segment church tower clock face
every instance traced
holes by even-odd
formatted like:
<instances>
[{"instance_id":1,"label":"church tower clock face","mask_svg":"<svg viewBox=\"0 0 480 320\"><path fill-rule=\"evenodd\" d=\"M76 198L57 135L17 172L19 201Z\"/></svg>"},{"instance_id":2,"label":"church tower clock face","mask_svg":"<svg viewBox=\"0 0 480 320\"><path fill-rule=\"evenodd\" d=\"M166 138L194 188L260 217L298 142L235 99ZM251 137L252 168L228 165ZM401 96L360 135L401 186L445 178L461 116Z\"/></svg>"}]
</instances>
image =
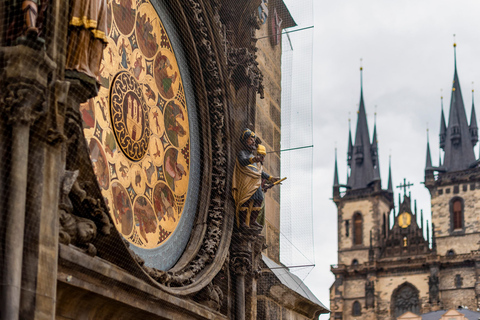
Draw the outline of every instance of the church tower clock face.
<instances>
[{"instance_id":1,"label":"church tower clock face","mask_svg":"<svg viewBox=\"0 0 480 320\"><path fill-rule=\"evenodd\" d=\"M180 38L176 32L175 25L166 8L160 3L153 4L147 0L110 0L108 6L108 45L105 50L101 66L100 89L97 96L81 106L80 110L84 123L84 129L95 173L110 211L111 218L117 230L129 243L130 248L144 260L147 266L165 270L173 266L182 253L188 241L195 216L199 181L199 147L195 105L187 65Z\"/></svg>"}]
</instances>

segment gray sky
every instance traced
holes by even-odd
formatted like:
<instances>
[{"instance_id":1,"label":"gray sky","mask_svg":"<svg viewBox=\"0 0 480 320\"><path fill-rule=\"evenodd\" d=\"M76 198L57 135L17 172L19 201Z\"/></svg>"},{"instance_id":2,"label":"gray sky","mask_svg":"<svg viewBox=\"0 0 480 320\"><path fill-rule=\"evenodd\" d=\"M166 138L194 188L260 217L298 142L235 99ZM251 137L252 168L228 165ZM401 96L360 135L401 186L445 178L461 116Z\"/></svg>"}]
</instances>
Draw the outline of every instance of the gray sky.
<instances>
[{"instance_id":1,"label":"gray sky","mask_svg":"<svg viewBox=\"0 0 480 320\"><path fill-rule=\"evenodd\" d=\"M331 200L334 162L334 148L338 146L338 160L340 183L346 183L346 156L348 133L348 119L351 118L352 135L355 133L357 113L360 93L359 59L363 59L363 87L370 134L372 136L375 109L377 113L377 127L382 185L387 188L389 154L391 155L393 182L396 187L404 178L415 184L411 189L413 199L417 199L418 210L423 209L425 218L430 220L429 192L420 183L423 179L426 152L427 126L430 130L430 140L433 164L438 165L439 150L438 139L440 120L440 95L443 88L445 114L448 115L454 67L453 34L456 34L457 52L457 67L468 119L470 115L472 80L480 93L480 4L479 0L461 1L429 0L420 1L406 0L365 0L315 1L311 12L311 1L305 1L307 7L294 0L286 0L289 10L302 28L314 24L314 29L291 34L294 51L293 71L301 70L301 74L294 76L291 95L293 108L297 99L305 104L312 99L313 119L312 124L313 138L313 223L315 259L315 268L299 273L311 290L329 308L329 288L334 280L329 267L337 262L337 236L336 207ZM304 63L294 60L301 56L302 47L306 52L304 57L313 56L312 92L311 97L306 96L301 84L310 77ZM299 132L306 130L303 117L299 125ZM306 42L313 40L313 53ZM309 248L300 248L309 256ZM396 206L398 201L397 188L395 194ZM303 237L293 231L293 237ZM474 150L478 156L478 144ZM306 138L304 145L310 143Z\"/></svg>"}]
</instances>

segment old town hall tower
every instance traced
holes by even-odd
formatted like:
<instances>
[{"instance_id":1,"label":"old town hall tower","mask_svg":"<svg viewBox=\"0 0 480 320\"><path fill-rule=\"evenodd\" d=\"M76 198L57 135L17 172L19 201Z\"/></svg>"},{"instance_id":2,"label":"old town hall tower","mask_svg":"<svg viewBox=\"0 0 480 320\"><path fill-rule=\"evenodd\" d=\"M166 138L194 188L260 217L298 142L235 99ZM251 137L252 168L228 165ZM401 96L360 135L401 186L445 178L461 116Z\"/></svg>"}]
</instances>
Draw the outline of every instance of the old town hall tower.
<instances>
[{"instance_id":1,"label":"old town hall tower","mask_svg":"<svg viewBox=\"0 0 480 320\"><path fill-rule=\"evenodd\" d=\"M333 319L391 319L395 319L408 311L420 315L428 312L462 306L476 311L480 302L480 222L478 218L480 189L480 169L473 149L478 140L478 131L472 93L472 106L470 118L468 122L460 86L455 57L455 65L448 122L447 126L442 106L440 129L440 147L443 151L443 163L433 166L428 141L424 182L431 195L432 224L424 223L423 212L417 212L416 204L406 190L406 180L395 210L391 171L390 167L387 188L382 190L379 166L376 126L370 141L362 85L361 90L355 138L349 133L347 160L350 169L346 184L340 184L336 160L334 174L333 199L338 209L338 263L330 268L336 279L330 289L330 307Z\"/></svg>"}]
</instances>

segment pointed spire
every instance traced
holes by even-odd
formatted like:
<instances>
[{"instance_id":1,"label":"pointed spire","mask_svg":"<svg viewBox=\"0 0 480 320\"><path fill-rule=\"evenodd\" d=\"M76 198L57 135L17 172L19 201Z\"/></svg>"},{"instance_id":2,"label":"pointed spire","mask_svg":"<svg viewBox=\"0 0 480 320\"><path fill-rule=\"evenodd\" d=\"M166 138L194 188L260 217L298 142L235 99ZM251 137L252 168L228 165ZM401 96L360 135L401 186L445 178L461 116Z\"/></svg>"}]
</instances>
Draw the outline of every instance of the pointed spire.
<instances>
[{"instance_id":1,"label":"pointed spire","mask_svg":"<svg viewBox=\"0 0 480 320\"><path fill-rule=\"evenodd\" d=\"M356 131L351 164L351 170L348 185L353 189L357 189L366 188L374 179L374 166L371 151L371 147L366 114L363 96L363 67L360 68L361 78L361 87L360 100L358 114Z\"/></svg>"},{"instance_id":2,"label":"pointed spire","mask_svg":"<svg viewBox=\"0 0 480 320\"><path fill-rule=\"evenodd\" d=\"M423 233L424 224L423 209L421 209L421 227Z\"/></svg>"},{"instance_id":3,"label":"pointed spire","mask_svg":"<svg viewBox=\"0 0 480 320\"><path fill-rule=\"evenodd\" d=\"M443 166L447 172L463 170L468 169L475 160L472 141L462 96L456 64L456 44L454 44L455 58L455 66L453 83L452 87L448 126L446 130L444 162Z\"/></svg>"},{"instance_id":4,"label":"pointed spire","mask_svg":"<svg viewBox=\"0 0 480 320\"><path fill-rule=\"evenodd\" d=\"M372 159L372 160L374 167L374 180L380 180L379 158L378 155L378 143L376 125L376 118L377 114L375 111L374 116L374 129L371 147Z\"/></svg>"},{"instance_id":5,"label":"pointed spire","mask_svg":"<svg viewBox=\"0 0 480 320\"><path fill-rule=\"evenodd\" d=\"M426 171L432 168L432 164L430 148L429 143L429 131L427 128L427 149L426 160L426 164L425 169Z\"/></svg>"},{"instance_id":6,"label":"pointed spire","mask_svg":"<svg viewBox=\"0 0 480 320\"><path fill-rule=\"evenodd\" d=\"M470 124L469 128L471 139L472 145L475 146L478 141L478 128L476 119L476 115L474 103L474 89L472 89L472 106L471 111ZM473 81L472 84L473 86Z\"/></svg>"},{"instance_id":7,"label":"pointed spire","mask_svg":"<svg viewBox=\"0 0 480 320\"><path fill-rule=\"evenodd\" d=\"M444 114L443 101L443 96L441 96L441 115L440 134L440 148L444 149L445 148L446 132L447 131L445 118Z\"/></svg>"},{"instance_id":8,"label":"pointed spire","mask_svg":"<svg viewBox=\"0 0 480 320\"><path fill-rule=\"evenodd\" d=\"M352 138L351 129L351 121L350 116L348 120L349 128L349 132L348 145L347 156L347 160L348 166L352 166L353 148Z\"/></svg>"},{"instance_id":9,"label":"pointed spire","mask_svg":"<svg viewBox=\"0 0 480 320\"><path fill-rule=\"evenodd\" d=\"M334 173L333 192L333 197L334 201L338 200L340 197L340 186L338 176L337 154L337 148L335 148L335 158Z\"/></svg>"},{"instance_id":10,"label":"pointed spire","mask_svg":"<svg viewBox=\"0 0 480 320\"><path fill-rule=\"evenodd\" d=\"M389 171L388 182L388 186L387 190L388 192L393 194L393 184L392 180L391 165L391 154L389 157Z\"/></svg>"},{"instance_id":11,"label":"pointed spire","mask_svg":"<svg viewBox=\"0 0 480 320\"><path fill-rule=\"evenodd\" d=\"M339 186L338 172L337 157L337 148L335 148L335 159L334 176L334 181L333 186L335 187Z\"/></svg>"}]
</instances>

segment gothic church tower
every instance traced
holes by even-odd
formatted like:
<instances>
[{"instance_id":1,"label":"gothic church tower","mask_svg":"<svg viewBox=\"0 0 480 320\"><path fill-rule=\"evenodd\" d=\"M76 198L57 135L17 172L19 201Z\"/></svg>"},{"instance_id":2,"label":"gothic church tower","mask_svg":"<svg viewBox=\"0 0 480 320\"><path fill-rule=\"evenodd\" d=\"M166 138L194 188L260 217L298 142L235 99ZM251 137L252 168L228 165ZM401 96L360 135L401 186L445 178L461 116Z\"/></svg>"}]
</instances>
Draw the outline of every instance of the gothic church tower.
<instances>
[{"instance_id":1,"label":"gothic church tower","mask_svg":"<svg viewBox=\"0 0 480 320\"><path fill-rule=\"evenodd\" d=\"M339 185L337 163L335 163L335 168L333 192L333 199L338 209L338 265L331 268L337 279L331 289L331 310L333 319L349 319L343 314L352 314L352 310L357 307L359 302L368 314L374 312L372 295L373 285L374 274L359 266L370 264L379 253L381 235L386 228L388 214L393 206L393 196L390 180L388 190L382 190L379 166L379 159L375 125L372 140L370 139L363 94L363 85L362 83L354 145L352 141L351 132L349 132L348 151L348 163L350 170L346 185ZM358 272L356 277L348 277L349 272ZM344 188L345 192L340 192L340 188Z\"/></svg>"},{"instance_id":2,"label":"gothic church tower","mask_svg":"<svg viewBox=\"0 0 480 320\"><path fill-rule=\"evenodd\" d=\"M440 126L440 147L444 152L443 162L436 167L432 165L429 145L427 145L427 158L425 172L425 186L429 189L431 196L432 220L434 227L434 235L436 242L436 252L441 265L450 266L440 273L440 299L443 305L447 308L465 305L475 310L479 307L480 297L480 257L478 253L480 237L480 189L480 174L479 161L475 158L474 147L478 141L478 130L472 90L472 105L470 117L470 124L468 124L457 71L456 56L456 46L454 43L455 57L455 65L448 122L448 126L446 125L442 102L442 108Z\"/></svg>"}]
</instances>

